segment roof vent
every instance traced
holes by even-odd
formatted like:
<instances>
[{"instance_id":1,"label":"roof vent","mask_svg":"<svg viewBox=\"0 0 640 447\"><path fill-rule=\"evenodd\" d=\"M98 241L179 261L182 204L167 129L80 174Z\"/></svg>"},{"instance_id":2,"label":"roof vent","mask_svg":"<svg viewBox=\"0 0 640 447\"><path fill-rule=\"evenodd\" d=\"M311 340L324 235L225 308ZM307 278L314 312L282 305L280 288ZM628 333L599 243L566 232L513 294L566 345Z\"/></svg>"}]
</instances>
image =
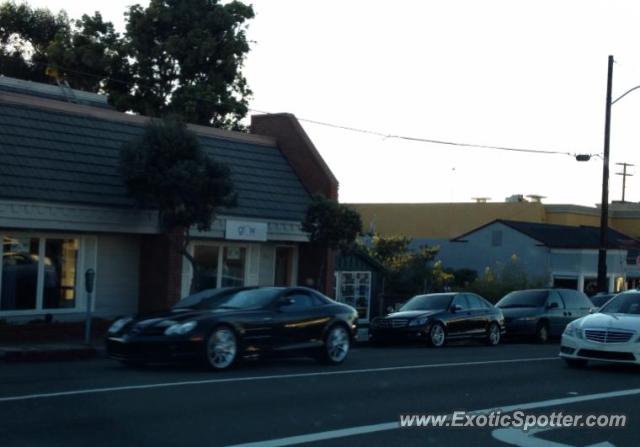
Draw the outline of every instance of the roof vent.
<instances>
[{"instance_id":1,"label":"roof vent","mask_svg":"<svg viewBox=\"0 0 640 447\"><path fill-rule=\"evenodd\" d=\"M525 195L519 194L515 194L508 197L505 200L505 202L510 203L516 203L523 202L527 202L527 201L524 196Z\"/></svg>"},{"instance_id":2,"label":"roof vent","mask_svg":"<svg viewBox=\"0 0 640 447\"><path fill-rule=\"evenodd\" d=\"M536 203L542 203L542 199L546 198L546 196L532 194L530 195L525 196L530 199L531 202Z\"/></svg>"}]
</instances>

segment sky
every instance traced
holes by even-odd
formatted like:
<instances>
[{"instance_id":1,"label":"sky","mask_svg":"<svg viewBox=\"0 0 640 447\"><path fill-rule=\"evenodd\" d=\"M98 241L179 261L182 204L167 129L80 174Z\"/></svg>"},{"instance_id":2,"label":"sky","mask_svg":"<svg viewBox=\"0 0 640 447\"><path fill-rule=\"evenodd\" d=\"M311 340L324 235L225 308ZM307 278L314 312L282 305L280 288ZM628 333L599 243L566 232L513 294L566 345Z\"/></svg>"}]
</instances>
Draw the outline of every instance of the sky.
<instances>
[{"instance_id":1,"label":"sky","mask_svg":"<svg viewBox=\"0 0 640 447\"><path fill-rule=\"evenodd\" d=\"M394 0L256 0L251 3L256 13L247 30L252 44L243 71L254 94L249 107L258 111L295 113L296 117L394 135L485 145L576 153L603 154L608 55L614 55L613 98L640 84L640 2L615 0ZM602 159L595 157L588 162L578 162L569 155L529 154L417 142L340 130L303 121L302 125L340 182L341 202L467 202L478 196L500 201L514 194L546 196L545 203L562 203L594 206L601 201ZM640 202L640 89L612 106L610 200L621 200L622 184L618 162L634 163L627 181L626 201ZM30 5L66 10L72 18L98 10L122 31L126 5L149 2L124 0L70 2L66 0L29 0Z\"/></svg>"}]
</instances>

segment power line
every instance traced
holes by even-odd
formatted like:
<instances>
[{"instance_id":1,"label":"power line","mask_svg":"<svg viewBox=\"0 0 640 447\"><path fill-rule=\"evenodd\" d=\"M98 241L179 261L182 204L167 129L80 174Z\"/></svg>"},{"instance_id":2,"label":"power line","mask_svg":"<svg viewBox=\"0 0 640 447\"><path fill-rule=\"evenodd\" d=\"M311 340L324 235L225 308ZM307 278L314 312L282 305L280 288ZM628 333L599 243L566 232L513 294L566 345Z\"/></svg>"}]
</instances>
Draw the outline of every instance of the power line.
<instances>
[{"instance_id":1,"label":"power line","mask_svg":"<svg viewBox=\"0 0 640 447\"><path fill-rule=\"evenodd\" d=\"M544 155L564 155L575 157L579 154L566 151L554 150L545 150L516 147L501 146L462 142L458 142L401 135L387 134L382 132L348 126L334 123L330 123L296 116L299 121L322 126L358 133L377 136L387 139L393 139L434 144L446 145L464 148L473 148L537 154ZM101 75L82 71L61 66L57 64L51 64L35 61L28 61L32 64L47 68L50 67L60 69L67 72L90 77L100 80L107 80L121 84L131 88L137 85L142 85L148 88L154 88L153 85L140 82L136 83L110 77L105 74ZM216 102L203 98L194 98L194 100L204 102L211 104L217 104ZM256 109L248 108L252 112L266 114L273 114L273 113ZM0 55L1 58L6 58L21 59L15 56ZM596 156L600 158L601 154L582 154L591 157Z\"/></svg>"},{"instance_id":2,"label":"power line","mask_svg":"<svg viewBox=\"0 0 640 447\"><path fill-rule=\"evenodd\" d=\"M566 151L554 150L544 150L490 145L471 143L449 141L445 140L422 138L409 136L389 134L370 130L314 120L295 116L299 121L349 131L383 137L386 139L396 139L435 144L448 145L460 147L486 149L550 155L567 155L573 157L579 154ZM272 113L255 109L248 109L252 112L266 114ZM601 156L598 154L584 154L591 156Z\"/></svg>"}]
</instances>

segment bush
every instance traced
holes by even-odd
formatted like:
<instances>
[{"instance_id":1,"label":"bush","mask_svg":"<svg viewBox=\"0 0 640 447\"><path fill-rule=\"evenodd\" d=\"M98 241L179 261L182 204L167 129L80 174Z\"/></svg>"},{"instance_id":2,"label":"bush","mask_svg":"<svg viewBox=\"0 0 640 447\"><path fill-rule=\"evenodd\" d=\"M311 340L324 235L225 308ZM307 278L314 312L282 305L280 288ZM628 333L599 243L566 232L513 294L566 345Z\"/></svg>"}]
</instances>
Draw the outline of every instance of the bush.
<instances>
[{"instance_id":1,"label":"bush","mask_svg":"<svg viewBox=\"0 0 640 447\"><path fill-rule=\"evenodd\" d=\"M523 266L519 261L515 253L507 264L497 263L494 268L486 267L482 275L469 284L467 290L482 296L491 302L495 303L508 293L515 290L528 289L542 287L546 284L543 279L535 279L529 278Z\"/></svg>"}]
</instances>

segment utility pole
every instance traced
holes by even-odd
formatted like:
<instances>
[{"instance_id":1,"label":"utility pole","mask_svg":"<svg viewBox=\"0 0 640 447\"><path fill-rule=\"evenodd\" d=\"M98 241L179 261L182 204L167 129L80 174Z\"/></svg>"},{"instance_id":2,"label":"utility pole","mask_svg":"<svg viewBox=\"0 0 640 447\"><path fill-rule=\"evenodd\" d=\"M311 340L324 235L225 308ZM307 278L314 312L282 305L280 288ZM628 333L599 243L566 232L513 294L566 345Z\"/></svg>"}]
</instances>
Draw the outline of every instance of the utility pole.
<instances>
[{"instance_id":1,"label":"utility pole","mask_svg":"<svg viewBox=\"0 0 640 447\"><path fill-rule=\"evenodd\" d=\"M610 128L611 118L612 92L612 83L614 58L609 54L608 61L608 71L606 101L605 118L604 152L603 161L602 193L601 208L600 239L598 257L598 267L597 288L599 292L608 292L606 257L608 225L608 193L609 171Z\"/></svg>"},{"instance_id":2,"label":"utility pole","mask_svg":"<svg viewBox=\"0 0 640 447\"><path fill-rule=\"evenodd\" d=\"M623 177L622 196L622 200L623 204L625 202L626 182L626 177L633 176L633 174L628 174L627 171L627 167L632 167L635 165L628 163L624 162L622 163L616 163L616 165L620 165L623 166L623 172L621 173L616 173L616 175L620 175Z\"/></svg>"}]
</instances>

